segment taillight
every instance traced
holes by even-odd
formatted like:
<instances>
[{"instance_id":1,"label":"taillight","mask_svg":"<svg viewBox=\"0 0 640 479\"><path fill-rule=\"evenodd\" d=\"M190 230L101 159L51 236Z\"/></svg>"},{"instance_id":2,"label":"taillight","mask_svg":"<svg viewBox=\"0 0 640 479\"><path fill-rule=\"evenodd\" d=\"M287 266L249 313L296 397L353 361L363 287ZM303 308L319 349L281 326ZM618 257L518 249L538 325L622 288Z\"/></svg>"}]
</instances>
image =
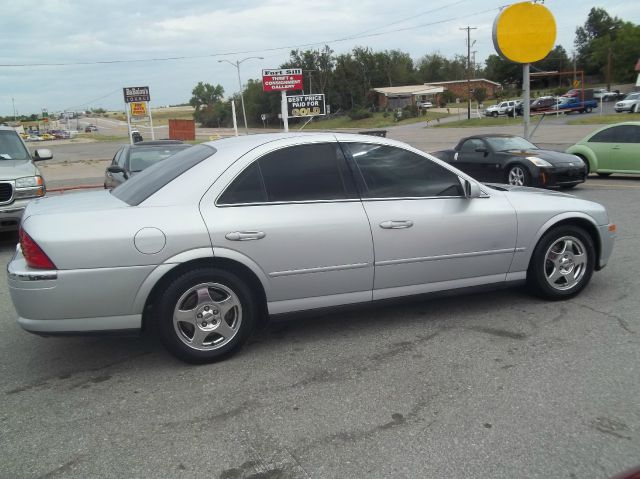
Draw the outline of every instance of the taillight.
<instances>
[{"instance_id":1,"label":"taillight","mask_svg":"<svg viewBox=\"0 0 640 479\"><path fill-rule=\"evenodd\" d=\"M19 234L19 239L23 255L24 256L28 266L35 269L57 269L53 262L49 258L34 240L20 227Z\"/></svg>"}]
</instances>

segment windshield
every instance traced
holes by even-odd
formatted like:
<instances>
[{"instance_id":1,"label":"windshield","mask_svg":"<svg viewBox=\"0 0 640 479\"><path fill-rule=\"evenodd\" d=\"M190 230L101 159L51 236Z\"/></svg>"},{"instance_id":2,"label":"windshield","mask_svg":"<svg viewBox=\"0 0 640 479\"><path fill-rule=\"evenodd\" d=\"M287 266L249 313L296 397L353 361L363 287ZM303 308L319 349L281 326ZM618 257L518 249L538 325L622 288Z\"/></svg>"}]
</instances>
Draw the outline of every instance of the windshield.
<instances>
[{"instance_id":1,"label":"windshield","mask_svg":"<svg viewBox=\"0 0 640 479\"><path fill-rule=\"evenodd\" d=\"M25 147L19 136L15 131L9 130L0 130L0 160L28 160L31 158L29 152Z\"/></svg>"},{"instance_id":2,"label":"windshield","mask_svg":"<svg viewBox=\"0 0 640 479\"><path fill-rule=\"evenodd\" d=\"M640 98L640 93L631 93L633 94L629 94L626 98L628 100L636 100Z\"/></svg>"},{"instance_id":3,"label":"windshield","mask_svg":"<svg viewBox=\"0 0 640 479\"><path fill-rule=\"evenodd\" d=\"M133 207L138 205L163 187L194 166L215 153L216 149L210 146L202 144L190 147L171 156L164 161L157 162L140 173L136 175L112 190L112 194L117 198L127 203Z\"/></svg>"},{"instance_id":4,"label":"windshield","mask_svg":"<svg viewBox=\"0 0 640 479\"><path fill-rule=\"evenodd\" d=\"M161 146L138 148L131 148L129 154L129 170L132 172L139 172L154 164L159 161L163 160L179 151L190 147L190 145L161 145Z\"/></svg>"},{"instance_id":5,"label":"windshield","mask_svg":"<svg viewBox=\"0 0 640 479\"><path fill-rule=\"evenodd\" d=\"M514 136L512 137L487 137L486 140L495 151L522 150L537 149L537 147L528 141L523 138Z\"/></svg>"}]
</instances>

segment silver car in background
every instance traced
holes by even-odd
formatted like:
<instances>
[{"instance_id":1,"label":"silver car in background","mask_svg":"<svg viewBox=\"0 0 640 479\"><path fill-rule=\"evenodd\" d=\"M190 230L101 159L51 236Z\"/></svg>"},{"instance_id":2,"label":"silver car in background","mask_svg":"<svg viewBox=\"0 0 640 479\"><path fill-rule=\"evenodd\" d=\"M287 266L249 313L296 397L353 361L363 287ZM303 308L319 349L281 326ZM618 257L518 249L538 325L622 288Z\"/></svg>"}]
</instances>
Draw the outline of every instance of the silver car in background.
<instances>
[{"instance_id":1,"label":"silver car in background","mask_svg":"<svg viewBox=\"0 0 640 479\"><path fill-rule=\"evenodd\" d=\"M189 362L207 362L228 356L242 345L260 319L266 316L491 284L500 285L527 281L532 289L548 299L565 299L582 291L594 271L605 266L613 248L615 230L603 206L565 194L522 187L482 185L453 167L403 143L377 137L331 133L248 135L197 145L145 170L114 190L61 196L35 201L26 210L20 232L20 244L8 268L11 295L23 329L45 335L157 328L165 346L178 357Z\"/></svg>"}]
</instances>

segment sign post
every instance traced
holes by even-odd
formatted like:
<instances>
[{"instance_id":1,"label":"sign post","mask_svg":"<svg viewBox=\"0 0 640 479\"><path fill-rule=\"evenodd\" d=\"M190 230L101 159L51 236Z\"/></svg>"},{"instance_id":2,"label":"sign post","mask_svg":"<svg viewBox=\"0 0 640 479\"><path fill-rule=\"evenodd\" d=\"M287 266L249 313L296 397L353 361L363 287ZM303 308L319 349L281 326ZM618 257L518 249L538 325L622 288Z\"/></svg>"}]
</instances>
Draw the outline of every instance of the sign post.
<instances>
[{"instance_id":1,"label":"sign post","mask_svg":"<svg viewBox=\"0 0 640 479\"><path fill-rule=\"evenodd\" d=\"M296 68L291 69L283 69L275 70L263 69L262 76L263 91L267 92L276 91L281 91L281 114L285 132L289 131L288 125L287 104L287 96L286 92L289 90L303 90L303 82L302 69Z\"/></svg>"},{"instance_id":2,"label":"sign post","mask_svg":"<svg viewBox=\"0 0 640 479\"><path fill-rule=\"evenodd\" d=\"M133 139L131 134L132 130L131 125L132 119L137 120L143 120L149 117L152 141L155 138L151 113L149 105L150 99L149 87L145 86L146 87L127 87L123 88L125 106L125 110L127 115L127 121L130 143L133 144Z\"/></svg>"},{"instance_id":3,"label":"sign post","mask_svg":"<svg viewBox=\"0 0 640 479\"><path fill-rule=\"evenodd\" d=\"M556 39L556 23L552 14L543 4L527 2L523 2L510 5L502 10L495 20L493 26L493 39L494 47L499 55L506 59L523 65L523 95L524 136L528 139L529 135L530 113L530 64L546 57L553 47ZM536 25L536 29L524 29L521 25Z\"/></svg>"},{"instance_id":4,"label":"sign post","mask_svg":"<svg viewBox=\"0 0 640 479\"><path fill-rule=\"evenodd\" d=\"M233 125L236 138L238 135L237 119L236 114L235 101L233 100L231 100L232 111L232 115Z\"/></svg>"}]
</instances>

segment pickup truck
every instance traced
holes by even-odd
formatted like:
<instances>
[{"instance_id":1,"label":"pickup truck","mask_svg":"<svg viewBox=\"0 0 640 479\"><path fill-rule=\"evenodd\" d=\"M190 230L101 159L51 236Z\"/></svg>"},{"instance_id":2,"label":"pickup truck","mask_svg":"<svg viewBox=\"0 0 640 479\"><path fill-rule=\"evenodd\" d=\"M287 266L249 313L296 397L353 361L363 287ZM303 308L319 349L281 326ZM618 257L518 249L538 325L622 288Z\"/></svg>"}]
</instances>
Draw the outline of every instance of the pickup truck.
<instances>
[{"instance_id":1,"label":"pickup truck","mask_svg":"<svg viewBox=\"0 0 640 479\"><path fill-rule=\"evenodd\" d=\"M580 113L590 113L594 109L598 107L597 101L592 99L582 101L579 97L563 97L554 109L556 108L566 114L576 111Z\"/></svg>"}]
</instances>

